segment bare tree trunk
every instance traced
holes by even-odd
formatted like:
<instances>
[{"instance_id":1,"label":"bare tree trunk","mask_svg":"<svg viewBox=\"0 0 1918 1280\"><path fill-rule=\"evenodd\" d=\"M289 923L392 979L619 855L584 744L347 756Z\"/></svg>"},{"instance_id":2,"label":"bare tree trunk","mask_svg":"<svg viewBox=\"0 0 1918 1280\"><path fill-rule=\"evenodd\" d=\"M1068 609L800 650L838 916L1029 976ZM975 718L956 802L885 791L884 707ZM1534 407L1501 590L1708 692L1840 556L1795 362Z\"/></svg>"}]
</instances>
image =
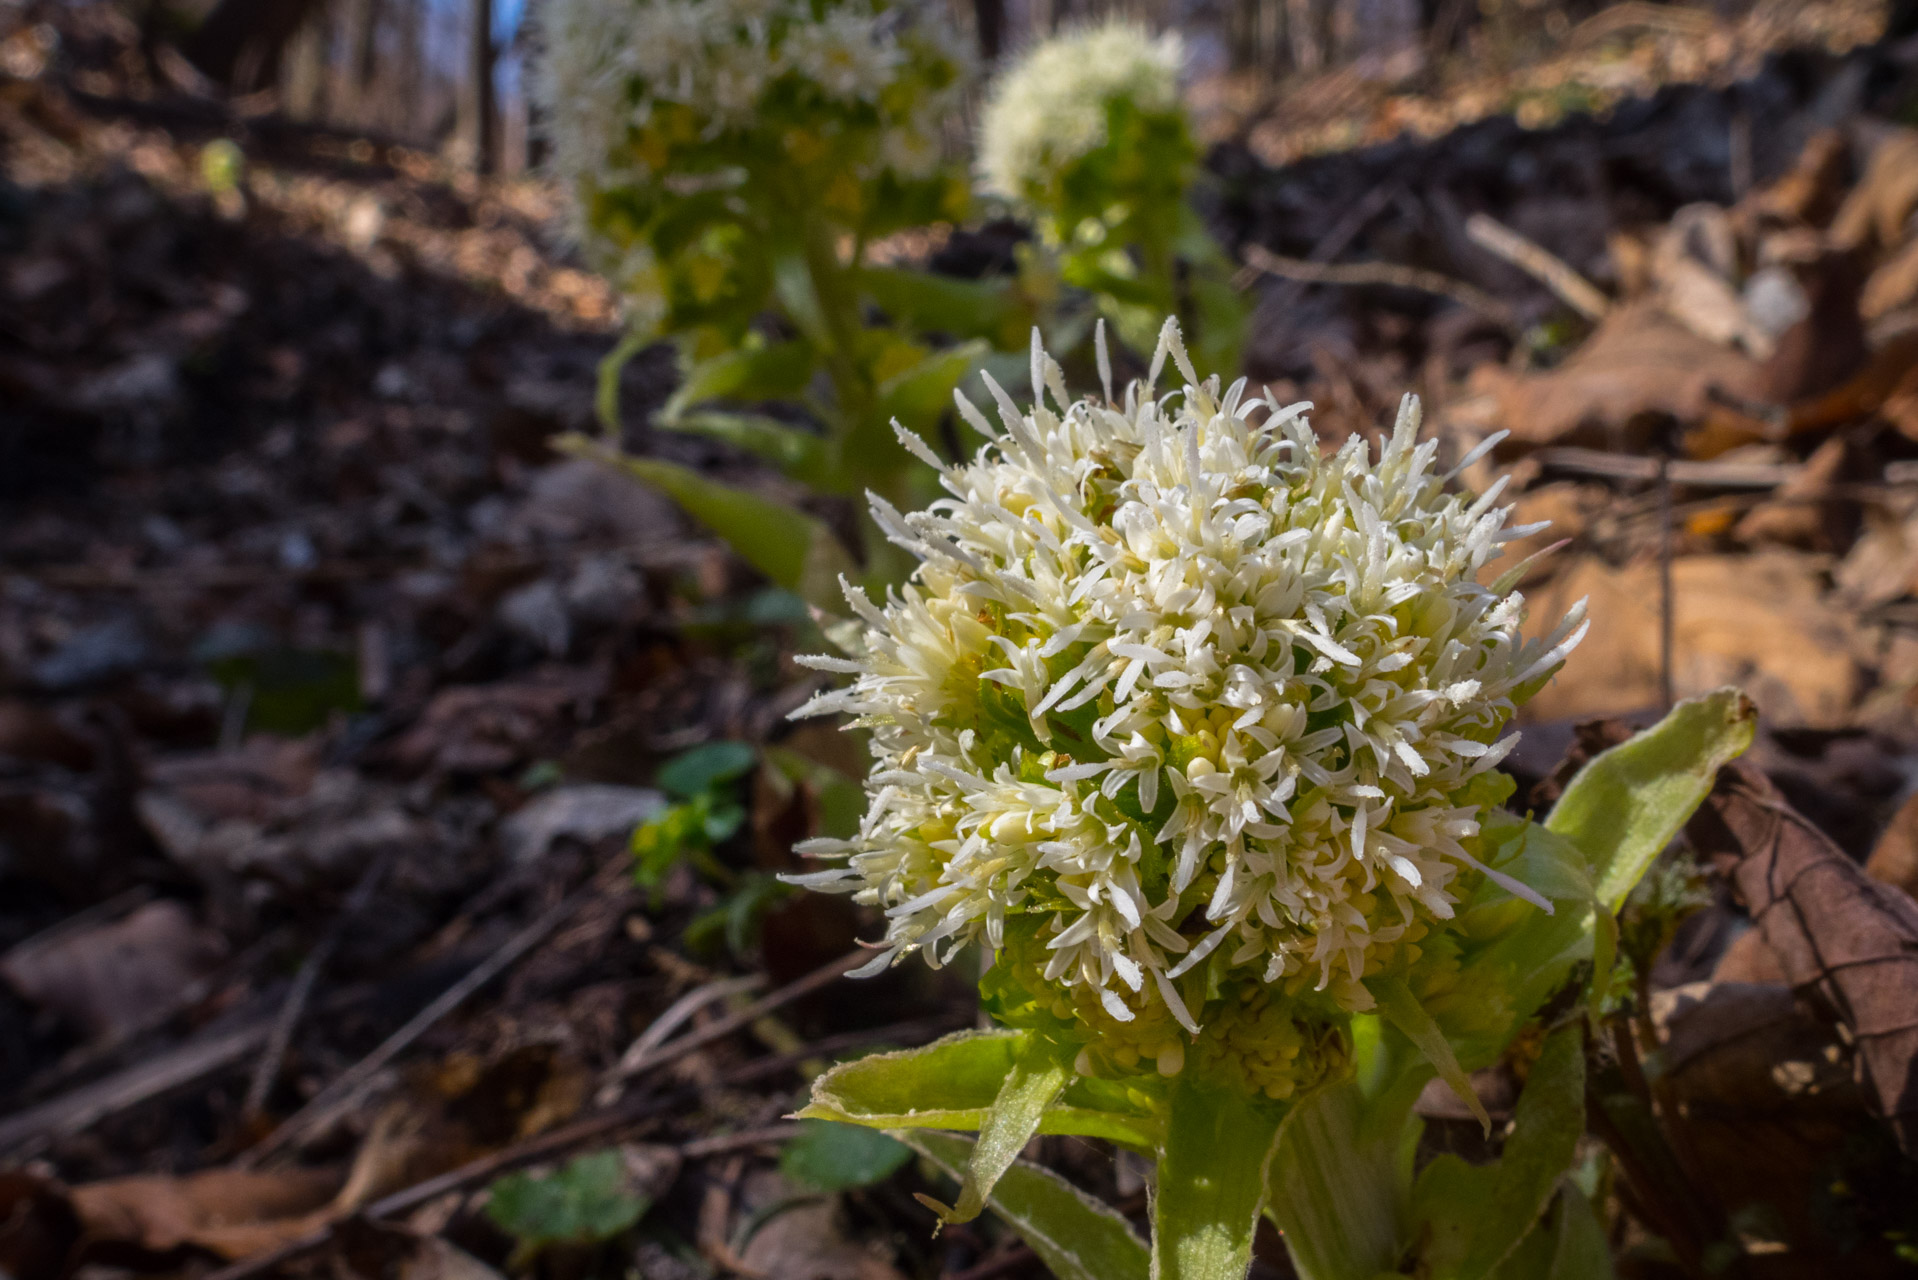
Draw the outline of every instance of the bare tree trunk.
<instances>
[{"instance_id":1,"label":"bare tree trunk","mask_svg":"<svg viewBox=\"0 0 1918 1280\"><path fill-rule=\"evenodd\" d=\"M974 14L979 53L982 60L987 63L995 62L1005 48L1007 19L1005 0L974 0Z\"/></svg>"},{"instance_id":2,"label":"bare tree trunk","mask_svg":"<svg viewBox=\"0 0 1918 1280\"><path fill-rule=\"evenodd\" d=\"M295 120L310 121L320 117L325 107L328 44L328 25L324 11L312 14L291 36L281 57L281 107L287 115Z\"/></svg>"},{"instance_id":3,"label":"bare tree trunk","mask_svg":"<svg viewBox=\"0 0 1918 1280\"><path fill-rule=\"evenodd\" d=\"M1308 74L1317 72L1324 64L1325 54L1319 31L1317 7L1313 0L1285 0L1287 11L1286 25L1290 39L1293 64L1300 72Z\"/></svg>"},{"instance_id":4,"label":"bare tree trunk","mask_svg":"<svg viewBox=\"0 0 1918 1280\"><path fill-rule=\"evenodd\" d=\"M481 173L491 172L495 155L495 98L493 80L496 53L492 32L493 6L491 0L471 0L466 64L459 107L458 141L462 161Z\"/></svg>"},{"instance_id":5,"label":"bare tree trunk","mask_svg":"<svg viewBox=\"0 0 1918 1280\"><path fill-rule=\"evenodd\" d=\"M323 0L220 0L183 45L182 52L201 72L234 92L247 92L276 83L284 49L309 15L321 8Z\"/></svg>"}]
</instances>

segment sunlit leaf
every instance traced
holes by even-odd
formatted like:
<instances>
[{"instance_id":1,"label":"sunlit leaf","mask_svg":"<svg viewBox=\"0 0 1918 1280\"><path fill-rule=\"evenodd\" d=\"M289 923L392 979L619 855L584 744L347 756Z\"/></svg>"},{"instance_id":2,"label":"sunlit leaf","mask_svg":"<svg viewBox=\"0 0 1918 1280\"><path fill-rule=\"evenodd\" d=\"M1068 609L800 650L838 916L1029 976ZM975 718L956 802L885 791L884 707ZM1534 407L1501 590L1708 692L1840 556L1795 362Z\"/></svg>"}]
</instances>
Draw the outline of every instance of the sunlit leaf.
<instances>
[{"instance_id":1,"label":"sunlit leaf","mask_svg":"<svg viewBox=\"0 0 1918 1280\"><path fill-rule=\"evenodd\" d=\"M1434 1280L1480 1280L1498 1268L1534 1228L1573 1160L1584 1125L1584 1047L1582 1023L1571 1023L1549 1034L1518 1102L1513 1129L1496 1164L1472 1167L1453 1157L1436 1158L1421 1174L1414 1194L1414 1214L1428 1229L1423 1263Z\"/></svg>"},{"instance_id":2,"label":"sunlit leaf","mask_svg":"<svg viewBox=\"0 0 1918 1280\"><path fill-rule=\"evenodd\" d=\"M1365 1280L1393 1270L1398 1256L1411 1153L1404 1138L1416 1134L1416 1126L1407 1123L1417 1083L1430 1078L1428 1073L1411 1079L1413 1089L1367 1103L1356 1084L1350 1082L1317 1091L1297 1101L1283 1127L1269 1173L1269 1213L1282 1230L1293 1264L1303 1280Z\"/></svg>"},{"instance_id":3,"label":"sunlit leaf","mask_svg":"<svg viewBox=\"0 0 1918 1280\"><path fill-rule=\"evenodd\" d=\"M1490 1121L1451 1045L1435 1020L1419 1001L1402 977L1374 977L1366 983L1377 1001L1380 1016L1413 1043L1427 1059L1439 1075L1489 1132Z\"/></svg>"},{"instance_id":4,"label":"sunlit leaf","mask_svg":"<svg viewBox=\"0 0 1918 1280\"><path fill-rule=\"evenodd\" d=\"M1544 825L1573 841L1588 857L1600 902L1616 913L1641 876L1708 794L1720 767L1743 753L1753 740L1757 710L1739 690L1729 688L1678 703L1659 723L1592 759L1573 777Z\"/></svg>"},{"instance_id":5,"label":"sunlit leaf","mask_svg":"<svg viewBox=\"0 0 1918 1280\"><path fill-rule=\"evenodd\" d=\"M1013 1031L975 1031L957 1033L920 1048L875 1054L833 1067L813 1082L811 1103L799 1113L801 1117L838 1120L884 1128L979 1129L1008 1076L1029 1033ZM1046 1110L1038 1132L1104 1137L1138 1147L1152 1147L1158 1134L1154 1117L1076 1105L1069 1090L1063 1103Z\"/></svg>"},{"instance_id":6,"label":"sunlit leaf","mask_svg":"<svg viewBox=\"0 0 1918 1280\"><path fill-rule=\"evenodd\" d=\"M1076 1189L1054 1173L1017 1161L1000 1178L989 1201L990 1207L1011 1226L1051 1271L1056 1280L1147 1280L1151 1273L1148 1250L1118 1213ZM958 1181L970 1161L972 1140L952 1135L917 1129L897 1131L893 1136L915 1150L946 1175Z\"/></svg>"},{"instance_id":7,"label":"sunlit leaf","mask_svg":"<svg viewBox=\"0 0 1918 1280\"><path fill-rule=\"evenodd\" d=\"M1263 1098L1249 1098L1235 1089L1213 1087L1188 1070L1175 1081L1153 1208L1153 1280L1243 1280L1249 1265L1253 1241L1266 1189L1267 1168L1277 1144L1286 1109Z\"/></svg>"},{"instance_id":8,"label":"sunlit leaf","mask_svg":"<svg viewBox=\"0 0 1918 1280\"><path fill-rule=\"evenodd\" d=\"M977 1217L998 1178L1009 1168L1041 1124L1047 1110L1056 1102L1073 1075L1074 1046L1030 1034L1018 1043L1011 1068L980 1124L978 1138L970 1158L958 1201L951 1208L921 1196L949 1224L969 1221Z\"/></svg>"}]
</instances>

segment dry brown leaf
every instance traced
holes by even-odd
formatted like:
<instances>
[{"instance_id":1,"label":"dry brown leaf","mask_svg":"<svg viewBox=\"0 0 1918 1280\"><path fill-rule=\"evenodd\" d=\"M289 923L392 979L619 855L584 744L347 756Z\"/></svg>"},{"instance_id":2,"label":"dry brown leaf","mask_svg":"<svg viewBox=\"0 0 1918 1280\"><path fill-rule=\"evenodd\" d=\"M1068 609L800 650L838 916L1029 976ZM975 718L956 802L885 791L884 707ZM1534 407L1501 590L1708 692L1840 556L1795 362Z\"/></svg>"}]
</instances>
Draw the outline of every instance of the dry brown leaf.
<instances>
[{"instance_id":1,"label":"dry brown leaf","mask_svg":"<svg viewBox=\"0 0 1918 1280\"><path fill-rule=\"evenodd\" d=\"M1693 846L1725 874L1778 960L1792 988L1845 1026L1870 1102L1908 1154L1918 1150L1918 904L1902 890L1874 881L1789 805L1758 767L1742 760L1722 770L1715 790L1687 827Z\"/></svg>"},{"instance_id":2,"label":"dry brown leaf","mask_svg":"<svg viewBox=\"0 0 1918 1280\"><path fill-rule=\"evenodd\" d=\"M219 1169L179 1177L141 1176L112 1179L72 1188L69 1199L86 1235L94 1241L126 1242L157 1253L193 1244L230 1259L249 1256L306 1233L321 1219L339 1183L338 1171L319 1169L244 1171Z\"/></svg>"},{"instance_id":3,"label":"dry brown leaf","mask_svg":"<svg viewBox=\"0 0 1918 1280\"><path fill-rule=\"evenodd\" d=\"M740 1252L741 1270L782 1280L901 1280L901 1272L849 1236L838 1199L795 1197L791 1185L777 1174L766 1171L748 1175L742 1194L742 1210L763 1209L785 1202L792 1206L777 1211L758 1226Z\"/></svg>"},{"instance_id":4,"label":"dry brown leaf","mask_svg":"<svg viewBox=\"0 0 1918 1280\"><path fill-rule=\"evenodd\" d=\"M1865 321L1876 321L1896 310L1918 302L1918 238L1909 241L1874 269L1867 280L1860 297L1859 310Z\"/></svg>"},{"instance_id":5,"label":"dry brown leaf","mask_svg":"<svg viewBox=\"0 0 1918 1280\"><path fill-rule=\"evenodd\" d=\"M1861 180L1855 185L1834 217L1829 233L1831 242L1838 248L1894 248L1903 241L1906 222L1914 208L1918 208L1918 131L1898 128L1887 135L1874 147Z\"/></svg>"},{"instance_id":6,"label":"dry brown leaf","mask_svg":"<svg viewBox=\"0 0 1918 1280\"><path fill-rule=\"evenodd\" d=\"M1918 794L1913 794L1895 811L1865 864L1866 873L1879 881L1896 886L1918 898Z\"/></svg>"},{"instance_id":7,"label":"dry brown leaf","mask_svg":"<svg viewBox=\"0 0 1918 1280\"><path fill-rule=\"evenodd\" d=\"M1805 550L1833 552L1849 540L1856 505L1836 499L1829 492L1842 477L1848 457L1848 443L1841 437L1822 442L1799 472L1751 510L1735 526L1735 538L1747 545L1767 543Z\"/></svg>"},{"instance_id":8,"label":"dry brown leaf","mask_svg":"<svg viewBox=\"0 0 1918 1280\"><path fill-rule=\"evenodd\" d=\"M1499 425L1511 431L1516 442L1534 445L1578 443L1616 447L1615 431L1642 414L1663 414L1690 424L1705 416L1715 390L1746 401L1757 397L1761 368L1746 356L1699 337L1646 301L1616 307L1578 351L1553 371L1519 376L1485 365L1474 376L1499 398Z\"/></svg>"},{"instance_id":9,"label":"dry brown leaf","mask_svg":"<svg viewBox=\"0 0 1918 1280\"><path fill-rule=\"evenodd\" d=\"M1775 955L1765 943L1762 933L1756 929L1748 929L1734 937L1712 971L1712 981L1716 983L1785 983L1785 975Z\"/></svg>"},{"instance_id":10,"label":"dry brown leaf","mask_svg":"<svg viewBox=\"0 0 1918 1280\"><path fill-rule=\"evenodd\" d=\"M1784 551L1766 551L1748 556L1687 556L1673 561L1675 694L1689 697L1730 683L1743 686L1773 722L1824 727L1846 724L1859 681L1853 621L1823 603L1823 558ZM1568 720L1651 707L1659 698L1659 587L1657 566L1649 562L1616 569L1585 557L1529 595L1529 612L1540 623L1560 617L1579 598L1588 597L1592 629L1558 676L1524 710L1530 721Z\"/></svg>"},{"instance_id":11,"label":"dry brown leaf","mask_svg":"<svg viewBox=\"0 0 1918 1280\"><path fill-rule=\"evenodd\" d=\"M53 1012L97 1039L111 1041L150 1023L156 1009L170 1008L183 991L211 971L225 953L220 936L199 926L185 906L169 899L143 905L122 919L73 930L60 930L17 946L0 958L0 976L24 998Z\"/></svg>"},{"instance_id":12,"label":"dry brown leaf","mask_svg":"<svg viewBox=\"0 0 1918 1280\"><path fill-rule=\"evenodd\" d=\"M394 746L395 762L409 772L492 773L556 750L581 707L598 699L606 689L604 673L580 668L556 668L525 679L480 686L458 686L438 693L418 720Z\"/></svg>"},{"instance_id":13,"label":"dry brown leaf","mask_svg":"<svg viewBox=\"0 0 1918 1280\"><path fill-rule=\"evenodd\" d=\"M1683 1124L1685 1155L1698 1166L1692 1173L1731 1209L1766 1204L1801 1263L1812 1257L1830 1258L1843 1251L1813 1208L1820 1177L1829 1180L1834 1163L1858 1125L1869 1121L1864 1098L1851 1076L1847 1055L1829 1026L1804 1009L1785 984L1714 981L1654 993L1653 1016L1663 1042L1661 1060Z\"/></svg>"},{"instance_id":14,"label":"dry brown leaf","mask_svg":"<svg viewBox=\"0 0 1918 1280\"><path fill-rule=\"evenodd\" d=\"M1760 215L1781 221L1822 226L1833 216L1844 196L1849 157L1847 142L1837 130L1825 128L1808 139L1788 172L1770 185L1752 194L1748 205Z\"/></svg>"}]
</instances>

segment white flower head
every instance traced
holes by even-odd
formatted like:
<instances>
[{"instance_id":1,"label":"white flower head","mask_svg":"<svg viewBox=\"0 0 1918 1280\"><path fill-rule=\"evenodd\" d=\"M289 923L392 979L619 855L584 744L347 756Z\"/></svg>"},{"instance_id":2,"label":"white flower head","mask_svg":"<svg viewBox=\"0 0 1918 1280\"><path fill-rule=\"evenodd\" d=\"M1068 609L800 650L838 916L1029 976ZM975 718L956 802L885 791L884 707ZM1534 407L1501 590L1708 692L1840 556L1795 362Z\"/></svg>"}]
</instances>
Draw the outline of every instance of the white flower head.
<instances>
[{"instance_id":1,"label":"white flower head","mask_svg":"<svg viewBox=\"0 0 1918 1280\"><path fill-rule=\"evenodd\" d=\"M807 661L855 678L795 714L848 713L873 736L870 806L854 839L812 841L803 851L844 862L796 879L884 909L887 941L869 971L916 951L938 965L975 940L997 951L1017 926L1044 946L1042 980L1126 1023L1155 1006L1195 1032L1200 1014L1187 973L1314 989L1348 1010L1369 1005L1362 981L1388 953L1454 912L1456 878L1483 872L1522 897L1544 900L1475 859L1483 782L1516 739L1497 736L1517 704L1543 684L1583 634L1583 602L1542 639L1522 639L1523 602L1508 580L1482 584L1480 571L1517 535L1495 489L1475 499L1448 489L1410 396L1378 454L1358 435L1324 455L1303 410L1198 378L1168 320L1149 377L1123 395L1074 400L1034 334L1031 409L1022 409L994 382L998 426L961 397L960 411L989 441L968 464L946 465L910 432L901 441L938 469L949 496L908 515L874 498L874 518L921 562L908 585L879 605L847 589L865 628L860 656ZM1154 387L1169 356L1184 386L1161 398Z\"/></svg>"},{"instance_id":2,"label":"white flower head","mask_svg":"<svg viewBox=\"0 0 1918 1280\"><path fill-rule=\"evenodd\" d=\"M1067 31L1032 46L994 83L982 115L979 133L979 174L985 191L1011 199L1022 199L1048 183L1053 172L1091 153L1106 142L1108 104L1123 98L1147 114L1181 110L1180 77L1184 57L1182 44L1176 31L1154 37L1141 26L1117 19L1107 24Z\"/></svg>"},{"instance_id":3,"label":"white flower head","mask_svg":"<svg viewBox=\"0 0 1918 1280\"><path fill-rule=\"evenodd\" d=\"M864 181L900 157L913 177L929 171L926 122L950 116L963 96L969 63L962 45L941 27L926 0L828 0L816 14L812 0L551 0L537 8L540 55L534 83L536 99L552 125L552 171L588 205L594 195L627 186L656 188L669 180L674 146L756 135L777 154L792 130L821 137L866 139L854 176ZM580 228L590 245L596 228Z\"/></svg>"}]
</instances>

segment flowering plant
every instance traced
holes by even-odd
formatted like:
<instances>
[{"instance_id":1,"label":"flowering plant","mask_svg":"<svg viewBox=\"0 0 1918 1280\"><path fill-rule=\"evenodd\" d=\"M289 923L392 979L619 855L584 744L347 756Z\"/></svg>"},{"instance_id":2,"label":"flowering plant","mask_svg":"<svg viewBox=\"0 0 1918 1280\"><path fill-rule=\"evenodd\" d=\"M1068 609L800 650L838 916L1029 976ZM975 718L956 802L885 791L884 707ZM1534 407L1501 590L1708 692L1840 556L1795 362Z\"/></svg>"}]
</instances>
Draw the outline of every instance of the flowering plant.
<instances>
[{"instance_id":1,"label":"flowering plant","mask_svg":"<svg viewBox=\"0 0 1918 1280\"><path fill-rule=\"evenodd\" d=\"M679 342L685 378L658 424L723 439L769 461L814 490L855 495L868 487L901 502L912 497L913 462L894 442L887 423L935 416L993 338L1016 346L1024 326L1006 289L869 263L868 246L887 233L961 216L971 200L963 174L947 155L946 122L959 108L971 67L937 16L905 0L555 0L542 6L541 102L551 121L553 168L573 195L582 245L625 296L630 334L602 375L602 416L613 418L612 390L623 358L662 334ZM851 558L819 521L792 507L724 485L659 459L621 458L624 467L667 491L781 585L818 593ZM825 428L814 433L758 406L783 402ZM973 340L936 350L926 334ZM573 441L574 446L616 457L604 442Z\"/></svg>"},{"instance_id":2,"label":"flowering plant","mask_svg":"<svg viewBox=\"0 0 1918 1280\"><path fill-rule=\"evenodd\" d=\"M1124 341L1142 353L1153 348L1159 323L1168 314L1180 315L1202 361L1222 370L1237 366L1245 308L1229 282L1230 266L1188 201L1199 172L1199 153L1180 91L1184 49L1176 31L1154 36L1131 22L1118 20L1064 32L1031 47L993 83L980 121L977 170L981 187L1032 217L1065 283L1092 292Z\"/></svg>"},{"instance_id":3,"label":"flowering plant","mask_svg":"<svg viewBox=\"0 0 1918 1280\"><path fill-rule=\"evenodd\" d=\"M1535 1233L1553 1250L1592 1216L1571 1191L1541 1227L1582 1126L1583 1030L1574 1013L1548 1026L1503 1161L1487 1169L1437 1161L1411 1181L1411 1102L1436 1071L1483 1117L1465 1073L1493 1062L1581 964L1607 986L1623 897L1751 732L1750 705L1731 691L1679 707L1664 723L1588 765L1543 825L1502 809L1514 786L1496 767L1516 739L1499 735L1517 706L1547 682L1582 635L1582 607L1528 641L1516 568L1487 583L1481 572L1515 536L1495 489L1476 498L1450 490L1410 397L1376 457L1361 438L1323 454L1302 411L1198 376L1169 320L1146 379L1115 399L1100 332L1101 397L1075 400L1034 336L1030 409L993 384L999 427L961 398L960 411L990 441L969 464L947 466L902 428L901 440L938 471L949 496L909 515L878 499L875 521L921 564L881 605L847 589L863 625L845 635L850 655L810 661L854 678L798 714L847 713L872 734L869 807L857 836L803 847L840 864L793 879L883 909L887 934L867 972L918 954L940 966L976 942L988 955L983 1001L1005 1028L837 1067L818 1081L806 1115L896 1129L979 1129L977 1145L925 1132L898 1135L963 1178L952 1222L996 1203L1061 1276L1242 1277L1260 1212L1276 1217L1304 1276L1371 1280L1408 1262L1423 1276L1488 1275ZM1112 1215L1026 1171L996 1191L1033 1132L1095 1134L1154 1155L1158 1171L1149 1248ZM1156 385L1169 357L1183 387L1161 398Z\"/></svg>"}]
</instances>

